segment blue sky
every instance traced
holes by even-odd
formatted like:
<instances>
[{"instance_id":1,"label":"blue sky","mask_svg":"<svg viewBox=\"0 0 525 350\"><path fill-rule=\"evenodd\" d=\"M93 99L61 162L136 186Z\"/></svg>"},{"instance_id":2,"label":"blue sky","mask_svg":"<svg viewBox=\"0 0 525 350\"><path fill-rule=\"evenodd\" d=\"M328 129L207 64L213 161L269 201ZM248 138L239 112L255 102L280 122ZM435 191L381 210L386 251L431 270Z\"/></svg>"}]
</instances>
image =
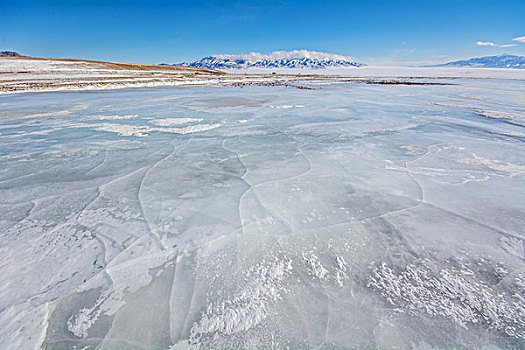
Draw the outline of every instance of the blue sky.
<instances>
[{"instance_id":1,"label":"blue sky","mask_svg":"<svg viewBox=\"0 0 525 350\"><path fill-rule=\"evenodd\" d=\"M146 63L175 63L194 60L216 53L269 52L279 50L305 49L354 56L364 63L424 63L448 61L454 59L505 53L525 55L525 43L513 39L525 36L525 0L473 1L468 0L368 1L193 1L75 1L54 1L0 0L0 50L14 50L30 56L79 58Z\"/></svg>"}]
</instances>

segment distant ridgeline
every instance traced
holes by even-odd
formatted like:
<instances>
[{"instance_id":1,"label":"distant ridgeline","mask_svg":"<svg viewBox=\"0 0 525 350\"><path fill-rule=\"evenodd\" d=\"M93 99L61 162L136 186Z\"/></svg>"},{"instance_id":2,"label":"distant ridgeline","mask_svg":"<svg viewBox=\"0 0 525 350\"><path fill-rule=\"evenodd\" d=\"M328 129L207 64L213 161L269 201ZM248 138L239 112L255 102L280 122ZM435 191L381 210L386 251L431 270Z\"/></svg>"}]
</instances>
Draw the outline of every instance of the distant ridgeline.
<instances>
[{"instance_id":1,"label":"distant ridgeline","mask_svg":"<svg viewBox=\"0 0 525 350\"><path fill-rule=\"evenodd\" d=\"M177 65L192 67L215 69L235 69L258 68L307 68L314 69L323 68L358 67L366 65L358 62L353 57L303 50L295 50L293 51L278 51L267 54L253 53L238 55L214 55L206 57L198 61L190 63L182 63Z\"/></svg>"},{"instance_id":2,"label":"distant ridgeline","mask_svg":"<svg viewBox=\"0 0 525 350\"><path fill-rule=\"evenodd\" d=\"M26 57L18 53L13 51L1 51L0 53L0 57Z\"/></svg>"},{"instance_id":3,"label":"distant ridgeline","mask_svg":"<svg viewBox=\"0 0 525 350\"><path fill-rule=\"evenodd\" d=\"M450 62L445 64L435 65L433 66L440 66L465 67L488 68L508 68L525 69L525 56L521 56L502 54L504 55L490 56L482 57L456 61Z\"/></svg>"}]
</instances>

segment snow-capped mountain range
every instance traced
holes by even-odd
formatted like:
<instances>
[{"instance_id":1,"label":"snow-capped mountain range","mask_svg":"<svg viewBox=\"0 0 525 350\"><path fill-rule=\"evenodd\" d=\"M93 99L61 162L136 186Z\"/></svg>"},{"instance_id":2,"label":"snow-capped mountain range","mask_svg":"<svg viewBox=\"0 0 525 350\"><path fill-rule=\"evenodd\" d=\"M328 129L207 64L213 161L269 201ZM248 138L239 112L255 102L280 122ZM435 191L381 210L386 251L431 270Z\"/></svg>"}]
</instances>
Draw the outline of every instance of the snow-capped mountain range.
<instances>
[{"instance_id":1,"label":"snow-capped mountain range","mask_svg":"<svg viewBox=\"0 0 525 350\"><path fill-rule=\"evenodd\" d=\"M183 63L178 65L193 67L216 69L236 69L259 68L308 68L312 69L323 68L359 67L365 65L358 62L352 57L305 50L295 50L291 51L276 51L268 54L254 53L234 55L224 54L219 54L206 57L198 61L190 63Z\"/></svg>"},{"instance_id":2,"label":"snow-capped mountain range","mask_svg":"<svg viewBox=\"0 0 525 350\"><path fill-rule=\"evenodd\" d=\"M503 54L503 55L481 57L477 58L473 58L466 60L460 60L438 65L437 66L467 67L486 68L510 68L525 69L525 56L520 56Z\"/></svg>"}]
</instances>

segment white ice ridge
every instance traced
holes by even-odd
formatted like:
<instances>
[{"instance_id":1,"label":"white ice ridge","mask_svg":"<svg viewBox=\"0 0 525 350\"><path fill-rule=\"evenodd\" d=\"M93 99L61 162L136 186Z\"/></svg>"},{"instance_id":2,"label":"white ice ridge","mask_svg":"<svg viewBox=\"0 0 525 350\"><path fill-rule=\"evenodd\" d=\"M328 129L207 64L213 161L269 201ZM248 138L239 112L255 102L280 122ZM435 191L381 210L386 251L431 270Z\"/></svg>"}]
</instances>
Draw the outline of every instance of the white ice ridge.
<instances>
[{"instance_id":1,"label":"white ice ridge","mask_svg":"<svg viewBox=\"0 0 525 350\"><path fill-rule=\"evenodd\" d=\"M262 60L300 59L307 58L318 60L327 60L356 61L355 57L332 54L306 50L293 50L291 51L276 51L266 54L256 52L252 52L247 54L215 54L211 56L222 59L253 61Z\"/></svg>"},{"instance_id":2,"label":"white ice ridge","mask_svg":"<svg viewBox=\"0 0 525 350\"><path fill-rule=\"evenodd\" d=\"M396 307L414 314L421 312L434 316L442 316L449 319L468 330L468 323L486 323L489 327L505 333L515 338L525 339L525 285L522 279L516 278L519 291L511 295L499 291L477 278L472 270L462 263L459 269L438 269L429 259L424 259L416 263L407 265L405 269L399 272L395 271L385 263L374 267L368 285L378 290L389 303Z\"/></svg>"},{"instance_id":3,"label":"white ice ridge","mask_svg":"<svg viewBox=\"0 0 525 350\"><path fill-rule=\"evenodd\" d=\"M217 332L222 334L229 335L245 331L257 325L268 316L268 304L276 301L281 298L281 292L282 288L280 284L285 276L291 273L292 269L291 260L285 259L275 259L272 263L267 263L264 261L250 269L245 275L249 280L241 291L222 301L209 305L206 312L202 315L200 320L193 326L190 332L190 343L196 344L203 335Z\"/></svg>"}]
</instances>

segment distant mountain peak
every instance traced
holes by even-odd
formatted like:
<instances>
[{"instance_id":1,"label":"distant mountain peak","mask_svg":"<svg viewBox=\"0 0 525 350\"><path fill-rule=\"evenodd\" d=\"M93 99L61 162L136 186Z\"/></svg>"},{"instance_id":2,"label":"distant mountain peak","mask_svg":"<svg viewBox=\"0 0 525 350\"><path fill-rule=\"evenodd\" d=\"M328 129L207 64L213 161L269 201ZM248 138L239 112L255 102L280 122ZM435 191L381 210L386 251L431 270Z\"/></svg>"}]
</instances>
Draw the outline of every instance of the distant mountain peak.
<instances>
[{"instance_id":1,"label":"distant mountain peak","mask_svg":"<svg viewBox=\"0 0 525 350\"><path fill-rule=\"evenodd\" d=\"M0 53L0 57L26 57L18 53L13 51L1 51Z\"/></svg>"},{"instance_id":2,"label":"distant mountain peak","mask_svg":"<svg viewBox=\"0 0 525 350\"><path fill-rule=\"evenodd\" d=\"M434 66L440 66L444 67L448 66L453 67L464 67L487 68L506 68L525 69L525 56L520 56L504 54L499 55L488 56L455 61L449 62L444 64L436 65Z\"/></svg>"},{"instance_id":3,"label":"distant mountain peak","mask_svg":"<svg viewBox=\"0 0 525 350\"><path fill-rule=\"evenodd\" d=\"M217 54L206 57L198 61L190 63L183 63L180 65L194 67L216 69L235 69L258 68L314 68L312 69L322 68L359 67L365 65L358 62L354 57L304 50L294 50L292 51L277 51L266 54L254 52L246 54Z\"/></svg>"}]
</instances>

